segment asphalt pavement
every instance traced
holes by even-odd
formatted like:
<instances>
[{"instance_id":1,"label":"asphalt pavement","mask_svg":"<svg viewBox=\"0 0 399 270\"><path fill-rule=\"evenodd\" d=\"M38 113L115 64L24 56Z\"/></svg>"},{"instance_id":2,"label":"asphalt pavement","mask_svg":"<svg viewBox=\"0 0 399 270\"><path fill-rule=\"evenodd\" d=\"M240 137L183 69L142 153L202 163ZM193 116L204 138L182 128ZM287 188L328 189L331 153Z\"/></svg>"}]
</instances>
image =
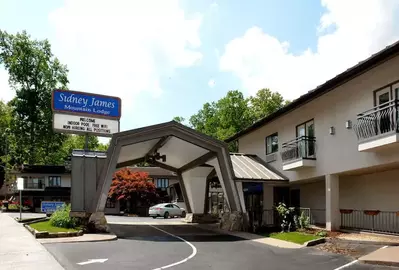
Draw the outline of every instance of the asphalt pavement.
<instances>
[{"instance_id":1,"label":"asphalt pavement","mask_svg":"<svg viewBox=\"0 0 399 270\"><path fill-rule=\"evenodd\" d=\"M190 225L166 225L167 221L159 220L159 224L151 225L146 224L150 219L137 218L137 224L110 224L112 230L120 239L111 242L46 244L44 245L67 270L76 269L94 269L98 270L107 269L124 269L151 270L170 269L183 270L188 269L192 270L199 269L231 270L254 269L279 269L283 270L300 269L317 270L352 269L395 269L393 268L368 265L355 262L351 258L321 251L315 248L287 249L274 247L229 235L220 234Z\"/></svg>"}]
</instances>

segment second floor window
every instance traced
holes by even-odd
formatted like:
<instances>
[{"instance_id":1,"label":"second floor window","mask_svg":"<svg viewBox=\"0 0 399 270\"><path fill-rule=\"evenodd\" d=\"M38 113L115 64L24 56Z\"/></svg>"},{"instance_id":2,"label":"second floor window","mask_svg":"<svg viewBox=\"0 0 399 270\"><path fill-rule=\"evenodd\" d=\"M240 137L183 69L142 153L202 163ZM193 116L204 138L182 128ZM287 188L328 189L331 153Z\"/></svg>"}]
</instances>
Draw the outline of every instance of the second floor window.
<instances>
[{"instance_id":1,"label":"second floor window","mask_svg":"<svg viewBox=\"0 0 399 270\"><path fill-rule=\"evenodd\" d=\"M156 181L156 188L167 188L169 185L169 179L165 178L158 178Z\"/></svg>"},{"instance_id":2,"label":"second floor window","mask_svg":"<svg viewBox=\"0 0 399 270\"><path fill-rule=\"evenodd\" d=\"M275 133L271 135L266 137L266 155L278 152L278 133Z\"/></svg>"},{"instance_id":3,"label":"second floor window","mask_svg":"<svg viewBox=\"0 0 399 270\"><path fill-rule=\"evenodd\" d=\"M24 179L24 188L29 189L44 189L44 177L23 177Z\"/></svg>"},{"instance_id":4,"label":"second floor window","mask_svg":"<svg viewBox=\"0 0 399 270\"><path fill-rule=\"evenodd\" d=\"M61 185L61 177L59 176L49 176L49 186L52 187L60 187Z\"/></svg>"}]
</instances>

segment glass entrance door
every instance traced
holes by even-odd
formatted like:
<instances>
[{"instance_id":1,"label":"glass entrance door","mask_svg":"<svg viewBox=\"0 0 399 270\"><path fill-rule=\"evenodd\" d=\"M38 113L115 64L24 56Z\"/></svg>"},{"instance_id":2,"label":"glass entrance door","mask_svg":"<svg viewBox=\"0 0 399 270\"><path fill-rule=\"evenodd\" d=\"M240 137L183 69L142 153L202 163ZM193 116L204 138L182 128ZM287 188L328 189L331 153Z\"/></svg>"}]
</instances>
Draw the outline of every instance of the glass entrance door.
<instances>
[{"instance_id":1,"label":"glass entrance door","mask_svg":"<svg viewBox=\"0 0 399 270\"><path fill-rule=\"evenodd\" d=\"M314 138L315 134L314 129L314 122L315 121L311 120L307 122L298 126L297 127L296 134L297 132L298 145L299 157L302 157L313 158L315 154L315 149Z\"/></svg>"},{"instance_id":2,"label":"glass entrance door","mask_svg":"<svg viewBox=\"0 0 399 270\"><path fill-rule=\"evenodd\" d=\"M391 99L391 93L390 88L386 88L375 92L376 97L377 115L376 114L377 122L377 128L379 128L379 133L382 134L391 131L391 115L390 111L389 102Z\"/></svg>"}]
</instances>

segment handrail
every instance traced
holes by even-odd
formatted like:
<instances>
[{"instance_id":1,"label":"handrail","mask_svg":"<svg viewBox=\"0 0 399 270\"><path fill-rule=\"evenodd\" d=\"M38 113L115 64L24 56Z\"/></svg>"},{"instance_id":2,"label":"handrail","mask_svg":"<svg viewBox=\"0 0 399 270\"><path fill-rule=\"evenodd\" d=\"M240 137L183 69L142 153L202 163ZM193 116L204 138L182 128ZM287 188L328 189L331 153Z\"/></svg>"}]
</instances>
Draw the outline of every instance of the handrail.
<instances>
[{"instance_id":1,"label":"handrail","mask_svg":"<svg viewBox=\"0 0 399 270\"><path fill-rule=\"evenodd\" d=\"M290 141L283 143L282 142L282 146L283 148L289 145L294 144L301 141L316 141L316 137L310 136L301 136L299 137L298 137Z\"/></svg>"},{"instance_id":2,"label":"handrail","mask_svg":"<svg viewBox=\"0 0 399 270\"><path fill-rule=\"evenodd\" d=\"M300 136L295 139L288 142L282 144L281 158L282 158L283 163L289 161L304 158L315 158L316 150L316 138L312 136Z\"/></svg>"},{"instance_id":3,"label":"handrail","mask_svg":"<svg viewBox=\"0 0 399 270\"><path fill-rule=\"evenodd\" d=\"M384 103L357 115L357 123L354 127L358 140L366 140L386 133L398 131L398 100L391 100L391 101Z\"/></svg>"}]
</instances>

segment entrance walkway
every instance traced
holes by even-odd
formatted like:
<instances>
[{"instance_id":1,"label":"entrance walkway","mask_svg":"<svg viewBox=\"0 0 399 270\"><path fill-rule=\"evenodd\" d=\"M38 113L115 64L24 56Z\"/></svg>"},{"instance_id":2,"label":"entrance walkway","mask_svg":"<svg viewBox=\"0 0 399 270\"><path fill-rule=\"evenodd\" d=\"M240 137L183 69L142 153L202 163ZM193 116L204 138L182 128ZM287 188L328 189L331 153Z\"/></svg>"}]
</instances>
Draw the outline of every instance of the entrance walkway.
<instances>
[{"instance_id":1,"label":"entrance walkway","mask_svg":"<svg viewBox=\"0 0 399 270\"><path fill-rule=\"evenodd\" d=\"M0 254L1 270L32 270L34 264L34 269L47 270L62 270L64 269L41 244L20 224L7 214L3 213L0 213L0 241L1 245Z\"/></svg>"}]
</instances>

